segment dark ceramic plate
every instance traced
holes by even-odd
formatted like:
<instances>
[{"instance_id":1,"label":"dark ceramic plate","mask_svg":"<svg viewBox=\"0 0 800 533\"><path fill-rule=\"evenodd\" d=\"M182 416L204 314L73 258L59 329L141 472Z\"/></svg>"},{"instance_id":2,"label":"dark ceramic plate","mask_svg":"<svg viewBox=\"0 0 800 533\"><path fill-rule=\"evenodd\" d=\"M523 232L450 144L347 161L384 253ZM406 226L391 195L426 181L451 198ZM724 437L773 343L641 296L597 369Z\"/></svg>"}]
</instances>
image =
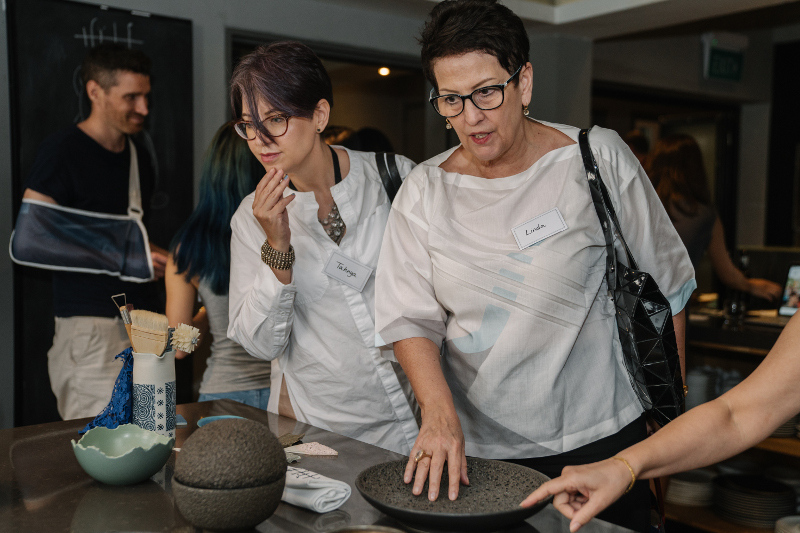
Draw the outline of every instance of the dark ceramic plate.
<instances>
[{"instance_id":1,"label":"dark ceramic plate","mask_svg":"<svg viewBox=\"0 0 800 533\"><path fill-rule=\"evenodd\" d=\"M389 516L412 527L445 531L460 531L465 532L494 531L514 526L540 511L550 502L550 498L530 508L522 508L518 505L533 491L550 478L534 470L515 464L492 460L468 458L467 463L470 486L461 486L457 500L451 501L447 498L448 474L445 468L441 484L440 496L434 503L427 500L427 481L421 496L412 495L412 485L403 483L403 475L407 460L402 460L378 464L361 472L356 479L356 487L364 498L377 509Z\"/></svg>"}]
</instances>

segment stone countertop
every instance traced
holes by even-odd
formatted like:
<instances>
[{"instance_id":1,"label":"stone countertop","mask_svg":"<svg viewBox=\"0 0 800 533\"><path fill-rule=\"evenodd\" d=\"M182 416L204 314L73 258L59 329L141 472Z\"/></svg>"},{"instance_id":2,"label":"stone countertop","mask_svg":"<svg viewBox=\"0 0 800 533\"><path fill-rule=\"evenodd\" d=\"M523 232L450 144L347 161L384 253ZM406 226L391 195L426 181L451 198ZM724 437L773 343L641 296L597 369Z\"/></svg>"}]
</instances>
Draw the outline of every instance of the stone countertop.
<instances>
[{"instance_id":1,"label":"stone countertop","mask_svg":"<svg viewBox=\"0 0 800 533\"><path fill-rule=\"evenodd\" d=\"M70 439L79 440L78 432L89 420L85 419L0 430L0 529L6 533L57 532L88 533L106 531L195 532L175 507L171 494L171 479L175 451L163 470L150 481L127 487L108 486L93 480L80 467L71 448ZM353 487L352 497L339 509L325 514L319 514L284 503L280 504L274 515L255 529L260 532L313 533L326 532L350 525L381 525L405 529L369 505L354 487L356 476L364 469L377 463L401 459L401 455L290 419L227 400L178 405L177 410L189 424L177 430L175 446L179 448L197 427L197 421L202 417L226 414L238 415L265 423L275 435L305 433L304 442L319 442L338 451L339 457L305 457L296 465L348 483ZM568 533L570 522L549 505L524 524L506 533ZM587 533L623 533L627 530L595 519L581 530Z\"/></svg>"}]
</instances>

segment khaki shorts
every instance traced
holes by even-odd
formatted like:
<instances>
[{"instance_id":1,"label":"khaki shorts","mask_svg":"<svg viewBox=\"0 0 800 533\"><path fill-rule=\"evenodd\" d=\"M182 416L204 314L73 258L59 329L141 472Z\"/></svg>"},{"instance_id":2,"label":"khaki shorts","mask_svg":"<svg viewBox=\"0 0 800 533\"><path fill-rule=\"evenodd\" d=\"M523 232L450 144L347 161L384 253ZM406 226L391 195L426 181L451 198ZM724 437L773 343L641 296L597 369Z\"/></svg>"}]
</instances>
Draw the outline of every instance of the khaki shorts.
<instances>
[{"instance_id":1,"label":"khaki shorts","mask_svg":"<svg viewBox=\"0 0 800 533\"><path fill-rule=\"evenodd\" d=\"M52 348L48 352L48 368L52 389L57 399L58 411L64 420L96 416L106 407L110 400L114 385L123 361L114 359L117 354L131 346L124 326L120 318L84 317L55 317L55 334Z\"/></svg>"}]
</instances>

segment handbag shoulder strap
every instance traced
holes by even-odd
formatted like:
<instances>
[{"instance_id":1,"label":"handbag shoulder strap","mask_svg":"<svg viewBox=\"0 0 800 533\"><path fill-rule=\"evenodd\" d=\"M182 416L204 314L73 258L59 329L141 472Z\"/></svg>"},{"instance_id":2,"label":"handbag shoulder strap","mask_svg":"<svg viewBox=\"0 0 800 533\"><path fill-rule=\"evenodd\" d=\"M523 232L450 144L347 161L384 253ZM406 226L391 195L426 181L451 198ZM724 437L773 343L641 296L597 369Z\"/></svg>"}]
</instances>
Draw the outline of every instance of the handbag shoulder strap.
<instances>
[{"instance_id":1,"label":"handbag shoulder strap","mask_svg":"<svg viewBox=\"0 0 800 533\"><path fill-rule=\"evenodd\" d=\"M402 179L399 172L396 162L396 157L394 153L379 152L375 154L376 162L383 185L391 204L392 203L402 183Z\"/></svg>"},{"instance_id":2,"label":"handbag shoulder strap","mask_svg":"<svg viewBox=\"0 0 800 533\"><path fill-rule=\"evenodd\" d=\"M613 236L611 228L612 224L616 228L616 233L622 244L627 256L628 264L631 269L638 270L638 265L626 242L609 194L600 174L599 167L589 146L588 129L582 129L579 134L579 144L586 174L589 183L594 205L603 230L609 257L614 264L609 266L612 273L616 268L616 257L613 246Z\"/></svg>"}]
</instances>

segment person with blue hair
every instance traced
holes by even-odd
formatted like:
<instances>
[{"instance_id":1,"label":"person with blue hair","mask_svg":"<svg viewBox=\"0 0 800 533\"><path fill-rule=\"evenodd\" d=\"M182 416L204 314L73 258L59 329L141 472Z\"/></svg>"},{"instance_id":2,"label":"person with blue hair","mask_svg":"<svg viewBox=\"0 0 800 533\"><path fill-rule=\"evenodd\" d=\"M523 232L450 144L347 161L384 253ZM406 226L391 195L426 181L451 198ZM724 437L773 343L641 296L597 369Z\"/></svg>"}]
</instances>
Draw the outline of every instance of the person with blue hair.
<instances>
[{"instance_id":1,"label":"person with blue hair","mask_svg":"<svg viewBox=\"0 0 800 533\"><path fill-rule=\"evenodd\" d=\"M202 169L199 202L192 214L177 233L171 244L165 277L167 293L166 313L171 327L181 323L192 323L202 329L206 322L213 339L210 358L200 386L200 402L226 398L266 410L270 389L271 363L250 356L239 344L227 337L228 321L228 296L230 261L231 219L243 199L254 190L263 173L262 167L251 153L246 142L236 134L231 124L226 124L217 131L206 154ZM193 318L193 311L198 295L204 306ZM179 359L185 357L186 353L178 351L175 356Z\"/></svg>"}]
</instances>

